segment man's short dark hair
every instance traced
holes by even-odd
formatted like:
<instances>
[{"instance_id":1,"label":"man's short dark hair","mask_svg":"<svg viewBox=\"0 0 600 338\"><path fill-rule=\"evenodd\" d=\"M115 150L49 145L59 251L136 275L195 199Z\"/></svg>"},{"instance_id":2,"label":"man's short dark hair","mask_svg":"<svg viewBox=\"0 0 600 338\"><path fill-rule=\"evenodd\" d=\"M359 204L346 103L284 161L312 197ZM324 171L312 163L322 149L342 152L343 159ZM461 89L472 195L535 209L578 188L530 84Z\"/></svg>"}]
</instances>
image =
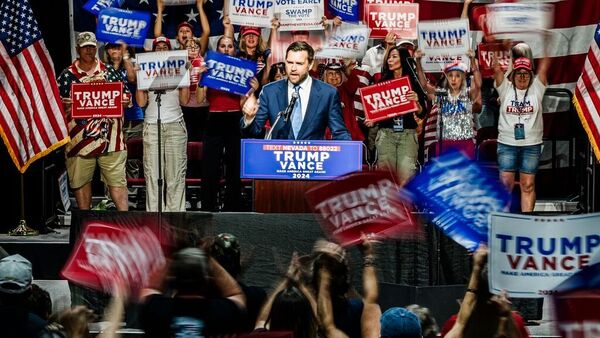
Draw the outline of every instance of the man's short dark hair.
<instances>
[{"instance_id":1,"label":"man's short dark hair","mask_svg":"<svg viewBox=\"0 0 600 338\"><path fill-rule=\"evenodd\" d=\"M286 58L288 57L287 56L290 51L294 52L298 52L305 51L308 53L308 63L312 63L314 59L314 50L311 45L303 41L298 41L291 43L288 47L286 51Z\"/></svg>"}]
</instances>

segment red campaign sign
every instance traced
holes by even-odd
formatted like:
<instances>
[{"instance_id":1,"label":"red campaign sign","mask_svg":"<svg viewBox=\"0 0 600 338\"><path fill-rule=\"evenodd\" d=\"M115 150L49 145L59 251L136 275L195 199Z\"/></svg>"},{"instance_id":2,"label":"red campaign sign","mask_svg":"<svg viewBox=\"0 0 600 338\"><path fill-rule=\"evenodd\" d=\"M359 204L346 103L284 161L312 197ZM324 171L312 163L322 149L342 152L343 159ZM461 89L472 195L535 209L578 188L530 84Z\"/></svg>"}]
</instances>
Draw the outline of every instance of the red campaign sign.
<instances>
[{"instance_id":1,"label":"red campaign sign","mask_svg":"<svg viewBox=\"0 0 600 338\"><path fill-rule=\"evenodd\" d=\"M383 120L418 110L417 102L406 99L406 94L412 90L409 78L405 75L404 77L375 84L371 86L360 88L359 90L366 117L370 120L375 121Z\"/></svg>"},{"instance_id":2,"label":"red campaign sign","mask_svg":"<svg viewBox=\"0 0 600 338\"><path fill-rule=\"evenodd\" d=\"M557 327L562 337L573 338L590 338L599 337L600 333L600 296L600 290L580 290L554 295L553 298L557 322Z\"/></svg>"},{"instance_id":3,"label":"red campaign sign","mask_svg":"<svg viewBox=\"0 0 600 338\"><path fill-rule=\"evenodd\" d=\"M165 263L165 257L159 241L153 232L147 227L127 227L95 222L88 225L76 244L69 260L61 272L62 277L75 283L100 291L111 292L114 283L119 277L129 285L130 294L135 295L142 287L146 286L154 269L161 266Z\"/></svg>"},{"instance_id":4,"label":"red campaign sign","mask_svg":"<svg viewBox=\"0 0 600 338\"><path fill-rule=\"evenodd\" d=\"M123 91L123 82L92 82L90 83L73 83L71 87L72 113L72 117L76 119L99 118L119 118L123 116L123 107L122 103Z\"/></svg>"},{"instance_id":5,"label":"red campaign sign","mask_svg":"<svg viewBox=\"0 0 600 338\"><path fill-rule=\"evenodd\" d=\"M384 38L390 32L395 33L398 38L409 39L417 39L417 27L419 15L419 5L411 3L401 4L403 3L370 3L365 0L365 9L364 14L368 27L372 29L370 34L370 38Z\"/></svg>"},{"instance_id":6,"label":"red campaign sign","mask_svg":"<svg viewBox=\"0 0 600 338\"><path fill-rule=\"evenodd\" d=\"M505 49L502 43L480 43L478 46L479 59L480 71L483 78L489 78L493 77L494 73L493 69L494 53L498 59L501 66L503 72L507 71L510 61L510 51Z\"/></svg>"},{"instance_id":7,"label":"red campaign sign","mask_svg":"<svg viewBox=\"0 0 600 338\"><path fill-rule=\"evenodd\" d=\"M373 234L378 237L389 238L418 238L421 234L421 230L411 213L410 204L400 198L399 188L395 181L395 176L389 171L370 171L350 174L342 177L340 179L322 184L306 192L306 198L310 206L315 212L323 230L331 238L343 246L348 246L359 242L362 234Z\"/></svg>"}]
</instances>

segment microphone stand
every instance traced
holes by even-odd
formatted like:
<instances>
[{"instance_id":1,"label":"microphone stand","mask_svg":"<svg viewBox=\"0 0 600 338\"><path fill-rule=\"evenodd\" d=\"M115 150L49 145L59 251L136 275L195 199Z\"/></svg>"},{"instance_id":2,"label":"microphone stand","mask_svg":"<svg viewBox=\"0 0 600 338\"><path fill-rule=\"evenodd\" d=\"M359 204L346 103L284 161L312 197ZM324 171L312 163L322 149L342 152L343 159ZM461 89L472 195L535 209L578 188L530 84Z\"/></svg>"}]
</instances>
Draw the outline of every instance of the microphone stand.
<instances>
[{"instance_id":1,"label":"microphone stand","mask_svg":"<svg viewBox=\"0 0 600 338\"><path fill-rule=\"evenodd\" d=\"M162 223L163 201L164 183L163 179L162 162L162 134L161 111L161 96L167 91L163 90L153 90L156 96L155 100L157 104L157 129L158 151L158 176L157 180L158 188L158 223L159 239L162 229Z\"/></svg>"},{"instance_id":2,"label":"microphone stand","mask_svg":"<svg viewBox=\"0 0 600 338\"><path fill-rule=\"evenodd\" d=\"M438 122L437 134L438 158L442 154L443 148L443 130L444 126L443 123L442 108L444 104L448 99L448 94L447 90L442 88L438 88L435 93L436 103L438 106L437 120Z\"/></svg>"},{"instance_id":3,"label":"microphone stand","mask_svg":"<svg viewBox=\"0 0 600 338\"><path fill-rule=\"evenodd\" d=\"M287 123L296 101L298 99L298 95L294 92L290 101L288 105L285 110L279 112L276 119L274 123L267 134L264 139L267 140L271 140L272 138L272 134L282 117L283 117L284 121L284 123Z\"/></svg>"}]
</instances>

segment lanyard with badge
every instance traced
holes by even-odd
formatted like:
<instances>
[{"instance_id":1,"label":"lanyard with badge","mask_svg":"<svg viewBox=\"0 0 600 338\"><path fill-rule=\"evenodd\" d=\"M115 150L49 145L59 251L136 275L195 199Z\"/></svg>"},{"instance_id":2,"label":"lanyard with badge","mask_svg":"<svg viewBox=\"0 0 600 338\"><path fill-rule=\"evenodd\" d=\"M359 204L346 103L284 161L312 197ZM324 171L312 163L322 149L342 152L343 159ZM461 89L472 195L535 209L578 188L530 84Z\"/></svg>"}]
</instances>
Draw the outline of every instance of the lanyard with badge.
<instances>
[{"instance_id":1,"label":"lanyard with badge","mask_svg":"<svg viewBox=\"0 0 600 338\"><path fill-rule=\"evenodd\" d=\"M523 108L525 104L529 88L526 90L524 95L523 100L520 104L518 101L518 98L516 86L513 85L513 87L515 95L515 103L517 107L516 107L518 111L518 121L519 122L514 125L514 132L515 140L521 140L525 139L525 134L524 125L521 121L521 117L523 112Z\"/></svg>"}]
</instances>

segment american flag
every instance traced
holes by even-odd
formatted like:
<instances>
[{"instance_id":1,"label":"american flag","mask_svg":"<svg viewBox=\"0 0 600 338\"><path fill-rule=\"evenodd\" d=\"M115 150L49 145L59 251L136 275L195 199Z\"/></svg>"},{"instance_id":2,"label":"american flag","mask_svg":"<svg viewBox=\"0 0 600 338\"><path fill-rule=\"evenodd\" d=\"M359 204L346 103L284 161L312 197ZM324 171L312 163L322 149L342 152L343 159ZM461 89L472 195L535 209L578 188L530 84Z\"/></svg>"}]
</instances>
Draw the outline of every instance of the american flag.
<instances>
[{"instance_id":1,"label":"american flag","mask_svg":"<svg viewBox=\"0 0 600 338\"><path fill-rule=\"evenodd\" d=\"M585 61L582 74L577 83L575 90L573 101L584 128L587 134L594 151L597 159L600 160L600 88L600 23L596 28L595 34Z\"/></svg>"},{"instance_id":2,"label":"american flag","mask_svg":"<svg viewBox=\"0 0 600 338\"><path fill-rule=\"evenodd\" d=\"M43 41L40 31L31 8L26 0L0 0L0 133L12 159L20 172L24 173L31 163L65 144L69 141L66 121L56 83L52 61Z\"/></svg>"}]
</instances>

